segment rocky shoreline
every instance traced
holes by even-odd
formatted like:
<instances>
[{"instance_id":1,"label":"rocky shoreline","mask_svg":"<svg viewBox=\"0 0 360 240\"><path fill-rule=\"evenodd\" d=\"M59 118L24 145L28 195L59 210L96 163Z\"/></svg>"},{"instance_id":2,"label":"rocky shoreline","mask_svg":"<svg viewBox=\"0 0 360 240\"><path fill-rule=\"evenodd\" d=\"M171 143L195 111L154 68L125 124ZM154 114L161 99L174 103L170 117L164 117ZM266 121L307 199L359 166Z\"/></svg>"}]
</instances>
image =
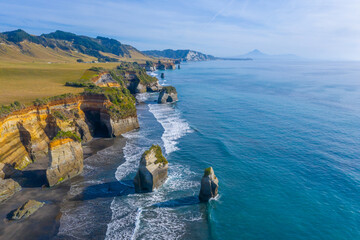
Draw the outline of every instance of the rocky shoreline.
<instances>
[{"instance_id":1,"label":"rocky shoreline","mask_svg":"<svg viewBox=\"0 0 360 240\"><path fill-rule=\"evenodd\" d=\"M4 223L0 228L0 238L5 237L11 239L63 238L64 233L59 230L62 213L62 208L74 211L87 200L92 200L109 196L115 196L122 190L114 177L106 177L112 181L97 186L89 185L102 170L113 171L119 164L118 159L109 161L102 159L96 159L100 162L105 161L104 165L99 166L95 163L86 162L100 150L110 148L115 141L122 141L120 135L140 127L135 110L135 98L127 94L127 89L121 90L122 86L115 85L113 76L106 72L97 77L96 83L105 84L104 90L99 87L90 88L85 90L85 94L78 96L62 96L28 108L18 110L0 118L0 174L2 187L0 191L0 200L2 205L0 209L0 217L4 218ZM162 154L161 146L154 145L144 153L134 183L135 192L150 192L159 187L167 180L168 162ZM135 93L140 93L146 91L159 92L157 104L172 103L178 101L177 90L171 86L162 86L157 83L150 83L146 87L137 81ZM201 197L203 190L209 188L202 183L200 201L207 201L217 195L217 180L212 170L210 176L212 182L216 181L216 188L204 198ZM92 226L93 231L100 237L104 237L107 221L93 221L100 224ZM92 164L102 169L98 172L89 174L86 169L83 174L84 164L88 167ZM74 195L71 190L73 186L81 186L82 193ZM102 204L102 207L92 208L93 211L108 211L107 206ZM101 212L93 214L95 218L101 216ZM126 87L133 88L134 84L130 83ZM31 221L23 220L31 216ZM109 88L109 82L114 83ZM119 157L123 154L121 149Z\"/></svg>"},{"instance_id":2,"label":"rocky shoreline","mask_svg":"<svg viewBox=\"0 0 360 240\"><path fill-rule=\"evenodd\" d=\"M0 218L4 219L0 227L0 239L49 239L54 237L57 233L60 225L61 211L61 205L64 199L67 197L72 181L76 181L76 178L71 181L65 182L58 186L51 188L52 189L42 187L46 182L46 170L48 162L48 158L44 157L31 164L21 172L17 172L13 178L22 186L22 191L14 194L14 196L2 204L0 210ZM34 199L45 202L44 206L38 211L31 216L31 221L21 220L23 221L13 221L9 220L9 213L20 206L29 199ZM112 146L114 139L94 139L84 145L84 155L85 159L94 155L99 151ZM77 179L81 181L81 176Z\"/></svg>"}]
</instances>

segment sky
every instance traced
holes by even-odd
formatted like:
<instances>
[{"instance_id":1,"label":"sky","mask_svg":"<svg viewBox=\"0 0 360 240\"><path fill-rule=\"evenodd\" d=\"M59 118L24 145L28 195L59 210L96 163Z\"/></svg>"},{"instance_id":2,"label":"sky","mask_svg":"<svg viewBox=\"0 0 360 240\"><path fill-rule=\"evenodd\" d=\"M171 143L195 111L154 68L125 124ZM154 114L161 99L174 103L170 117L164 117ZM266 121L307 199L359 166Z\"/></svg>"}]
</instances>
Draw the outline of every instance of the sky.
<instances>
[{"instance_id":1,"label":"sky","mask_svg":"<svg viewBox=\"0 0 360 240\"><path fill-rule=\"evenodd\" d=\"M54 1L50 0L0 0L0 32L9 31L21 28L30 33L37 35L58 30L62 30L93 37L102 36L114 38L123 43L132 45L140 50L165 49L191 49L221 57L228 57L240 55L255 49L270 54L294 54L307 58L342 60L360 60L360 0L354 0L184 0L180 1L150 0L69 0Z\"/></svg>"}]
</instances>

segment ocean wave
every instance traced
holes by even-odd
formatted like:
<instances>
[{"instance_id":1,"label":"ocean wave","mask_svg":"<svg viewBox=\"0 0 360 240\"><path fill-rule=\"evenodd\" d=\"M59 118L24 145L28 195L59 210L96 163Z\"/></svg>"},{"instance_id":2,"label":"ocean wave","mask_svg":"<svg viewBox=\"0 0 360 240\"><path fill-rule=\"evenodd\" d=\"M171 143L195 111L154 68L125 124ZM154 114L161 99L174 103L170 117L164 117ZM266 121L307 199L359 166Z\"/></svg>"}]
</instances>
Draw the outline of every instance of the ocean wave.
<instances>
[{"instance_id":1,"label":"ocean wave","mask_svg":"<svg viewBox=\"0 0 360 240\"><path fill-rule=\"evenodd\" d=\"M149 110L154 116L164 129L164 132L161 138L162 138L164 144L166 155L180 149L176 145L178 144L177 140L189 133L193 131L190 127L188 123L183 119L181 117L180 113L170 104L149 104Z\"/></svg>"},{"instance_id":2,"label":"ocean wave","mask_svg":"<svg viewBox=\"0 0 360 240\"><path fill-rule=\"evenodd\" d=\"M181 118L180 113L170 106L172 105L149 104L148 106L151 112L164 129L162 136L158 135L159 127L152 122L142 122L141 116L139 119L142 128L138 131L127 133L123 135L127 140L126 144L123 151L126 162L121 165L117 168L115 176L118 181L132 190L131 194L114 198L111 204L112 215L112 219L107 228L106 239L163 239L165 235L167 239L177 239L184 235L186 225L186 221L195 221L202 216L195 216L190 212L180 215L171 208L165 207L156 207L156 204L164 203L177 192L187 190L199 186L198 181L193 181L195 174L186 166L170 162L169 167L168 178L162 187L150 193L146 193L138 194L134 193L133 185L129 183L135 175L142 153L146 150L153 144L158 144L163 148L166 155L177 150L177 140L179 139L191 130L187 122Z\"/></svg>"}]
</instances>

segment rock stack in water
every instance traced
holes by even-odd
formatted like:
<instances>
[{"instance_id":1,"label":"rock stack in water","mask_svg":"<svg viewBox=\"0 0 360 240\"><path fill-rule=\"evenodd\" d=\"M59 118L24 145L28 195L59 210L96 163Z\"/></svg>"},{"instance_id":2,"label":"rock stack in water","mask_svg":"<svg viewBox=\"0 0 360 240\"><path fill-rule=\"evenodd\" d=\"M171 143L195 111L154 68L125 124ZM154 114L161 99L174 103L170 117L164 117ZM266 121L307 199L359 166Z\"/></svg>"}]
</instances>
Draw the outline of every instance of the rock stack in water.
<instances>
[{"instance_id":1,"label":"rock stack in water","mask_svg":"<svg viewBox=\"0 0 360 240\"><path fill-rule=\"evenodd\" d=\"M218 193L218 180L214 173L213 168L211 167L205 169L204 174L201 181L201 188L199 196L199 198L201 202L205 202L209 201L209 199L216 197L216 196Z\"/></svg>"},{"instance_id":2,"label":"rock stack in water","mask_svg":"<svg viewBox=\"0 0 360 240\"><path fill-rule=\"evenodd\" d=\"M176 88L172 86L164 86L161 91L158 98L158 103L169 103L176 102L178 99Z\"/></svg>"},{"instance_id":3,"label":"rock stack in water","mask_svg":"<svg viewBox=\"0 0 360 240\"><path fill-rule=\"evenodd\" d=\"M50 187L69 179L82 173L83 167L83 150L80 142L76 140L69 138L60 139L54 140L49 144L49 155L50 161L49 166L46 172L46 176Z\"/></svg>"},{"instance_id":4,"label":"rock stack in water","mask_svg":"<svg viewBox=\"0 0 360 240\"><path fill-rule=\"evenodd\" d=\"M159 187L164 183L167 177L168 167L168 162L162 153L161 147L157 145L153 145L150 149L144 152L141 159L138 171L135 177L134 182L136 192L150 192Z\"/></svg>"}]
</instances>

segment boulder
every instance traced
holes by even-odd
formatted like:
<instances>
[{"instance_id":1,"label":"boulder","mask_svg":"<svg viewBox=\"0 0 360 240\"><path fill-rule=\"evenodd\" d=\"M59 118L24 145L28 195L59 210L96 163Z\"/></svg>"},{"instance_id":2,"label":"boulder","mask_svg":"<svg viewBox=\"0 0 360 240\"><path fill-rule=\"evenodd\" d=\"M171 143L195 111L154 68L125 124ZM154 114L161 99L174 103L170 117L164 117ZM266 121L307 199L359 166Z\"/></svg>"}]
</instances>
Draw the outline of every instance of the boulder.
<instances>
[{"instance_id":1,"label":"boulder","mask_svg":"<svg viewBox=\"0 0 360 240\"><path fill-rule=\"evenodd\" d=\"M19 220L25 218L27 218L35 212L45 204L44 202L41 202L33 200L29 200L26 202L12 213L10 217L11 220Z\"/></svg>"},{"instance_id":2,"label":"boulder","mask_svg":"<svg viewBox=\"0 0 360 240\"><path fill-rule=\"evenodd\" d=\"M167 86L163 87L159 95L158 99L158 103L169 103L176 102L178 99L177 92L175 88L175 87L170 86Z\"/></svg>"},{"instance_id":3,"label":"boulder","mask_svg":"<svg viewBox=\"0 0 360 240\"><path fill-rule=\"evenodd\" d=\"M136 192L150 192L159 187L165 182L167 178L168 166L168 162L162 153L161 147L157 145L153 145L150 149L144 152L141 159L138 171L135 177L134 182Z\"/></svg>"},{"instance_id":4,"label":"boulder","mask_svg":"<svg viewBox=\"0 0 360 240\"><path fill-rule=\"evenodd\" d=\"M201 188L199 196L199 198L201 202L205 202L209 201L209 199L216 197L218 193L218 180L214 173L213 168L211 167L205 169L204 174L201 181Z\"/></svg>"},{"instance_id":5,"label":"boulder","mask_svg":"<svg viewBox=\"0 0 360 240\"><path fill-rule=\"evenodd\" d=\"M83 150L80 142L74 140L70 138L66 138L62 139L57 139L50 142L49 147L49 156L50 160L49 162L49 166L46 172L47 181L50 187L69 179L82 173L83 167Z\"/></svg>"},{"instance_id":6,"label":"boulder","mask_svg":"<svg viewBox=\"0 0 360 240\"><path fill-rule=\"evenodd\" d=\"M11 179L0 179L0 203L1 203L5 201L11 197L17 192L21 190L21 186L15 181Z\"/></svg>"}]
</instances>

